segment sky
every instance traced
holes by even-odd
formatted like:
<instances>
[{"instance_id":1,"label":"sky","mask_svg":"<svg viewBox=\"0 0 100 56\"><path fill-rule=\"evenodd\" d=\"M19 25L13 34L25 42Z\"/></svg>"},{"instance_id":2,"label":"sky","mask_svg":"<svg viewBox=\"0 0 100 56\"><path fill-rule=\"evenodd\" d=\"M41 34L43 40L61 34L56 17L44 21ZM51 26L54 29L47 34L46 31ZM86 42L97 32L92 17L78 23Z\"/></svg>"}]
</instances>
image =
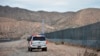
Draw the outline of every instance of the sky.
<instances>
[{"instance_id":1,"label":"sky","mask_svg":"<svg viewBox=\"0 0 100 56\"><path fill-rule=\"evenodd\" d=\"M76 11L87 8L100 8L100 0L0 0L0 5L4 6L17 7L26 9L34 11L41 11L39 10L47 11L51 11L49 12L53 11L62 12L72 11Z\"/></svg>"}]
</instances>

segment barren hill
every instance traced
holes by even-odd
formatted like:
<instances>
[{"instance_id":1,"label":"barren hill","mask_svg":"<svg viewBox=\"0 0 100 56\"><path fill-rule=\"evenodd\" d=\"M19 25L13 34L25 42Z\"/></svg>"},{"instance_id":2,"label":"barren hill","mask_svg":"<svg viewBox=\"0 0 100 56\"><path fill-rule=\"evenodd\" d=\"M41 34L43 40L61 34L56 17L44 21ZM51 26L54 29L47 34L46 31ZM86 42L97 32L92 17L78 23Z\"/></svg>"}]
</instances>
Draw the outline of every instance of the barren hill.
<instances>
[{"instance_id":1,"label":"barren hill","mask_svg":"<svg viewBox=\"0 0 100 56\"><path fill-rule=\"evenodd\" d=\"M3 19L1 23L0 21L0 38L22 38L20 37L28 34L30 35L31 34L37 34L41 33L42 25L41 23L37 22L21 21L16 21L18 20L14 21L9 21L10 19L6 19L8 20L8 22L4 20ZM45 24L45 26L44 26L46 31L49 31L54 29L54 28L50 26ZM5 18L4 17L4 19L5 19Z\"/></svg>"},{"instance_id":2,"label":"barren hill","mask_svg":"<svg viewBox=\"0 0 100 56\"><path fill-rule=\"evenodd\" d=\"M100 22L100 8L89 8L80 10L76 12L65 12L63 13L59 12L55 12L39 11L31 11L26 9L18 8L17 7L13 8L8 6L0 6L0 36L7 34L8 34L7 36L11 34L6 33L8 32L12 32L13 33L12 35L17 35L18 38L18 35L16 34L13 34L17 32L17 33L22 35L28 33L34 33L32 32L40 33L41 31L41 22L43 18L45 22L46 32L54 31L59 30L70 28L75 28L87 25L92 24L99 22Z\"/></svg>"},{"instance_id":3,"label":"barren hill","mask_svg":"<svg viewBox=\"0 0 100 56\"><path fill-rule=\"evenodd\" d=\"M63 12L65 13L57 12L53 12L39 11L31 11L24 9L19 8L15 7L17 8L12 8L8 6L0 6L0 17L12 18L13 19L19 20L23 20L35 22L41 22L43 18L44 20L45 18L45 23L52 26L61 27L58 29L68 28L82 26L93 23L100 21L100 15L99 17L100 13L100 9L98 8L91 8L83 9L79 11L75 12Z\"/></svg>"}]
</instances>

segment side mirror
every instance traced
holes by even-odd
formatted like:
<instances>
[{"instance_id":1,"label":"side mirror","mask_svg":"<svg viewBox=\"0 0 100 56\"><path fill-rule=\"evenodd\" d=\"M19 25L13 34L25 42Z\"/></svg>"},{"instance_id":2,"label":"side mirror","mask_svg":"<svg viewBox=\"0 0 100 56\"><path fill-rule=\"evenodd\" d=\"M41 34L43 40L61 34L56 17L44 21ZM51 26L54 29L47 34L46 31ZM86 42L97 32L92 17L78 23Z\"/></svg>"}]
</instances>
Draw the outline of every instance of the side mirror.
<instances>
[{"instance_id":1,"label":"side mirror","mask_svg":"<svg viewBox=\"0 0 100 56\"><path fill-rule=\"evenodd\" d=\"M30 41L32 37L33 36L31 36L27 38L27 41Z\"/></svg>"},{"instance_id":2,"label":"side mirror","mask_svg":"<svg viewBox=\"0 0 100 56\"><path fill-rule=\"evenodd\" d=\"M27 41L30 41L30 38L27 38Z\"/></svg>"}]
</instances>

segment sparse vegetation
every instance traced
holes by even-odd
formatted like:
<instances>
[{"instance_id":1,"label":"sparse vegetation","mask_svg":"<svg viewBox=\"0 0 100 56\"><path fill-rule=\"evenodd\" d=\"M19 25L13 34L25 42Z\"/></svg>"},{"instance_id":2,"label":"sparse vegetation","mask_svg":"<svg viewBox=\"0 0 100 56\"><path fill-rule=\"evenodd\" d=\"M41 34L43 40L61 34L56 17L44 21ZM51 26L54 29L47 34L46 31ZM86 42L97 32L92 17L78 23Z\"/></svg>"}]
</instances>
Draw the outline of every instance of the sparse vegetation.
<instances>
[{"instance_id":1,"label":"sparse vegetation","mask_svg":"<svg viewBox=\"0 0 100 56\"><path fill-rule=\"evenodd\" d=\"M87 49L83 52L85 53L78 53L77 56L98 56L97 52L96 51L92 51L91 53L91 51L87 51Z\"/></svg>"}]
</instances>

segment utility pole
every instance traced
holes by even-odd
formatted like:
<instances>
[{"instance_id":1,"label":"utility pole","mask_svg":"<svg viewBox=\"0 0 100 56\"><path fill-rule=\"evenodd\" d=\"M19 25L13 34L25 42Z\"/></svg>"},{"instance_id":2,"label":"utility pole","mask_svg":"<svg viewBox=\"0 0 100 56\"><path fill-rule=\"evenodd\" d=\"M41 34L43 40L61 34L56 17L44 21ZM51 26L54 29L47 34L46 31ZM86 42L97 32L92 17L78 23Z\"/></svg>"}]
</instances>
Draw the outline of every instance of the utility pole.
<instances>
[{"instance_id":1,"label":"utility pole","mask_svg":"<svg viewBox=\"0 0 100 56\"><path fill-rule=\"evenodd\" d=\"M44 19L42 19L42 34L46 33L45 32L45 29L44 26L45 28L44 23Z\"/></svg>"}]
</instances>

